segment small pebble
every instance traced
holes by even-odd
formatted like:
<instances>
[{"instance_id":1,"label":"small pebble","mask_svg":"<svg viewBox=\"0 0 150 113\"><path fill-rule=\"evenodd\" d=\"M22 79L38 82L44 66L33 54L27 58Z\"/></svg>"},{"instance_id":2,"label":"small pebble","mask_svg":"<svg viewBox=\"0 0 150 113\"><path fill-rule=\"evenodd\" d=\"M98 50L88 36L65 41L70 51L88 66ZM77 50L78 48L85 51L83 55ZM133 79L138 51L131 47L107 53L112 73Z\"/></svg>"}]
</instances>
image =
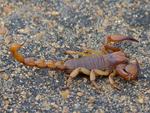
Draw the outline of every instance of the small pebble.
<instances>
[{"instance_id":1,"label":"small pebble","mask_svg":"<svg viewBox=\"0 0 150 113\"><path fill-rule=\"evenodd\" d=\"M54 108L58 108L60 107L56 104L54 104L53 106Z\"/></svg>"},{"instance_id":2,"label":"small pebble","mask_svg":"<svg viewBox=\"0 0 150 113\"><path fill-rule=\"evenodd\" d=\"M69 111L67 106L66 105L63 109L62 113L68 113Z\"/></svg>"},{"instance_id":3,"label":"small pebble","mask_svg":"<svg viewBox=\"0 0 150 113\"><path fill-rule=\"evenodd\" d=\"M53 11L52 11L51 15L54 16L60 15L59 14L59 12Z\"/></svg>"},{"instance_id":4,"label":"small pebble","mask_svg":"<svg viewBox=\"0 0 150 113\"><path fill-rule=\"evenodd\" d=\"M145 94L150 94L150 89L146 91Z\"/></svg>"},{"instance_id":5,"label":"small pebble","mask_svg":"<svg viewBox=\"0 0 150 113\"><path fill-rule=\"evenodd\" d=\"M5 13L6 12L7 14L11 14L13 10L12 9L8 7L4 7L3 9Z\"/></svg>"},{"instance_id":6,"label":"small pebble","mask_svg":"<svg viewBox=\"0 0 150 113\"><path fill-rule=\"evenodd\" d=\"M98 10L97 12L101 17L103 13L103 10Z\"/></svg>"},{"instance_id":7,"label":"small pebble","mask_svg":"<svg viewBox=\"0 0 150 113\"><path fill-rule=\"evenodd\" d=\"M0 65L4 64L3 63L0 58Z\"/></svg>"},{"instance_id":8,"label":"small pebble","mask_svg":"<svg viewBox=\"0 0 150 113\"><path fill-rule=\"evenodd\" d=\"M76 94L80 97L84 95L83 93L79 92Z\"/></svg>"},{"instance_id":9,"label":"small pebble","mask_svg":"<svg viewBox=\"0 0 150 113\"><path fill-rule=\"evenodd\" d=\"M7 43L8 44L12 39L12 37L10 36L6 36L8 37L4 38L6 44Z\"/></svg>"},{"instance_id":10,"label":"small pebble","mask_svg":"<svg viewBox=\"0 0 150 113\"><path fill-rule=\"evenodd\" d=\"M64 98L68 98L69 96L69 95L68 91L61 93L61 96Z\"/></svg>"},{"instance_id":11,"label":"small pebble","mask_svg":"<svg viewBox=\"0 0 150 113\"><path fill-rule=\"evenodd\" d=\"M135 101L141 104L145 103L144 102L143 98L138 98L140 99L136 99Z\"/></svg>"},{"instance_id":12,"label":"small pebble","mask_svg":"<svg viewBox=\"0 0 150 113\"><path fill-rule=\"evenodd\" d=\"M90 97L89 101L92 105L94 103L95 99L95 97Z\"/></svg>"},{"instance_id":13,"label":"small pebble","mask_svg":"<svg viewBox=\"0 0 150 113\"><path fill-rule=\"evenodd\" d=\"M36 15L33 15L33 19L38 19L40 16L38 14L34 14Z\"/></svg>"},{"instance_id":14,"label":"small pebble","mask_svg":"<svg viewBox=\"0 0 150 113\"><path fill-rule=\"evenodd\" d=\"M7 80L9 77L9 75L5 74L3 74L3 79Z\"/></svg>"},{"instance_id":15,"label":"small pebble","mask_svg":"<svg viewBox=\"0 0 150 113\"><path fill-rule=\"evenodd\" d=\"M5 27L0 27L0 34L6 34L8 31L9 30Z\"/></svg>"}]
</instances>

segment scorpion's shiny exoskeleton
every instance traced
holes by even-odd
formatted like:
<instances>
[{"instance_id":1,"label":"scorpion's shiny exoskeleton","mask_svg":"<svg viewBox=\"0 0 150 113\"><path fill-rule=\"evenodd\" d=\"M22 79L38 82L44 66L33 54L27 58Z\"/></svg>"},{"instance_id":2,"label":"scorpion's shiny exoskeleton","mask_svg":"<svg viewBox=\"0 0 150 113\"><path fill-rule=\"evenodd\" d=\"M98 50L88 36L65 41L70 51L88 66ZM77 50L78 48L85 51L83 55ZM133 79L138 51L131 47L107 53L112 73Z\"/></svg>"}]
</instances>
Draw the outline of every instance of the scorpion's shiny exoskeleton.
<instances>
[{"instance_id":1,"label":"scorpion's shiny exoskeleton","mask_svg":"<svg viewBox=\"0 0 150 113\"><path fill-rule=\"evenodd\" d=\"M68 60L64 63L65 62L59 61L55 62L51 60L46 61L39 59L35 61L34 59L30 58L24 58L24 56L20 53L15 50L17 50L22 46L15 42L10 47L10 51L15 58L17 60L25 65L30 66L35 66L41 68L46 68L55 69L64 70L71 73L68 80L67 85L61 88L64 89L69 88L72 78L76 77L79 73L80 72L85 74L86 75L90 76L90 80L95 87L99 90L99 89L96 83L95 82L96 76L100 76L98 75L104 76L108 76L109 74L109 78L110 84L119 90L122 91L122 89L117 86L113 80L113 78L116 74L117 73L124 79L129 81L134 79L138 76L140 68L138 62L137 63L137 59L135 64L130 64L127 59L127 55L118 48L110 43L113 42L117 42L127 40L138 42L137 40L131 37L124 36L120 35L111 35L107 37L106 37L104 41L104 48L100 49L106 54L99 53L93 50L83 47L81 48L85 51L95 53L95 55L91 54L87 54L75 51L69 51L71 50L65 51L68 54L75 54L79 55L79 54L84 56L86 57L73 59ZM108 54L108 52L104 49L108 49L114 51L113 53Z\"/></svg>"}]
</instances>

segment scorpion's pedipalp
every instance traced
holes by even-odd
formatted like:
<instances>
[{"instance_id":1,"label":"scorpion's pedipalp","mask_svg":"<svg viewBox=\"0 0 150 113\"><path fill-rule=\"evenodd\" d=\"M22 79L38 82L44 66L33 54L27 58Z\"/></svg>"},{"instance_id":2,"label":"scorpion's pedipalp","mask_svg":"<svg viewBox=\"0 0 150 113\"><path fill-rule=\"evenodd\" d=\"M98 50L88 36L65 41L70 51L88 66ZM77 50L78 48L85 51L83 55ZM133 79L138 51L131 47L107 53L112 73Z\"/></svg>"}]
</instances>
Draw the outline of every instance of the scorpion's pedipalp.
<instances>
[{"instance_id":1,"label":"scorpion's pedipalp","mask_svg":"<svg viewBox=\"0 0 150 113\"><path fill-rule=\"evenodd\" d=\"M127 64L121 64L117 66L116 70L119 75L126 80L128 80L129 81L134 79L138 76L140 68L139 67L138 61L136 59L136 64L131 64L125 65Z\"/></svg>"},{"instance_id":2,"label":"scorpion's pedipalp","mask_svg":"<svg viewBox=\"0 0 150 113\"><path fill-rule=\"evenodd\" d=\"M108 49L113 51L117 51L121 50L117 47L111 44L111 42L118 42L126 40L132 41L139 42L139 41L133 38L134 37L120 35L111 35L107 37L106 37L104 41L104 45L105 49Z\"/></svg>"},{"instance_id":3,"label":"scorpion's pedipalp","mask_svg":"<svg viewBox=\"0 0 150 113\"><path fill-rule=\"evenodd\" d=\"M134 41L139 42L139 41L133 38L134 37L120 35L111 35L107 37L110 37L110 41L117 42L123 41L126 40Z\"/></svg>"}]
</instances>

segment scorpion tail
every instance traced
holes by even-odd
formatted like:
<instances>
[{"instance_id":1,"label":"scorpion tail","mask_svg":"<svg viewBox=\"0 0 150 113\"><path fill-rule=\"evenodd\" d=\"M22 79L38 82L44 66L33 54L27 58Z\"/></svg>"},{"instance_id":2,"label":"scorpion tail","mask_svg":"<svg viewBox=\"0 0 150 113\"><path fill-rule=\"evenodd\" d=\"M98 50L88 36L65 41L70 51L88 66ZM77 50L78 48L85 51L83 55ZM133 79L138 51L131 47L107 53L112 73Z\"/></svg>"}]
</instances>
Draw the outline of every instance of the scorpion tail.
<instances>
[{"instance_id":1,"label":"scorpion tail","mask_svg":"<svg viewBox=\"0 0 150 113\"><path fill-rule=\"evenodd\" d=\"M30 58L24 58L24 56L20 53L15 50L17 50L22 46L25 44L19 45L19 44L15 42L16 43L13 43L10 47L10 51L12 55L15 59L21 63L23 63L25 65L33 67L35 66L41 68L46 68L55 69L64 70L65 69L64 62L60 61L55 62L52 60L45 61L41 59L39 59L35 61L34 59Z\"/></svg>"},{"instance_id":2,"label":"scorpion tail","mask_svg":"<svg viewBox=\"0 0 150 113\"><path fill-rule=\"evenodd\" d=\"M105 49L108 49L113 51L117 51L121 50L117 47L109 43L114 42L118 42L126 40L132 41L139 42L139 41L133 38L134 37L120 35L111 35L107 37L106 37L104 41L104 45Z\"/></svg>"}]
</instances>

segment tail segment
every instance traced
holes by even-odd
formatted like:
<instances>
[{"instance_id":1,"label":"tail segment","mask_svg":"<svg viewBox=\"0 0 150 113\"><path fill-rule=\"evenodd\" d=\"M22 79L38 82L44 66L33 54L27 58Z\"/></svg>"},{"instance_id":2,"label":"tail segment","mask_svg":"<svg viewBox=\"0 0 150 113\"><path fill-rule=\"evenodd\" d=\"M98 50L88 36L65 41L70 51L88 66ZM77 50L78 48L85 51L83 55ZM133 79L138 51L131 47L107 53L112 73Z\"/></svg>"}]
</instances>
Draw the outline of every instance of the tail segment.
<instances>
[{"instance_id":1,"label":"tail segment","mask_svg":"<svg viewBox=\"0 0 150 113\"><path fill-rule=\"evenodd\" d=\"M24 56L20 53L15 50L17 50L22 46L25 44L19 45L19 44L15 42L16 43L13 43L10 47L10 51L12 55L15 59L21 63L23 63L25 65L33 67L35 66L39 68L48 68L52 69L65 70L64 62L60 61L55 62L52 60L45 61L41 59L39 59L35 61L34 59L30 58L24 58Z\"/></svg>"}]
</instances>

